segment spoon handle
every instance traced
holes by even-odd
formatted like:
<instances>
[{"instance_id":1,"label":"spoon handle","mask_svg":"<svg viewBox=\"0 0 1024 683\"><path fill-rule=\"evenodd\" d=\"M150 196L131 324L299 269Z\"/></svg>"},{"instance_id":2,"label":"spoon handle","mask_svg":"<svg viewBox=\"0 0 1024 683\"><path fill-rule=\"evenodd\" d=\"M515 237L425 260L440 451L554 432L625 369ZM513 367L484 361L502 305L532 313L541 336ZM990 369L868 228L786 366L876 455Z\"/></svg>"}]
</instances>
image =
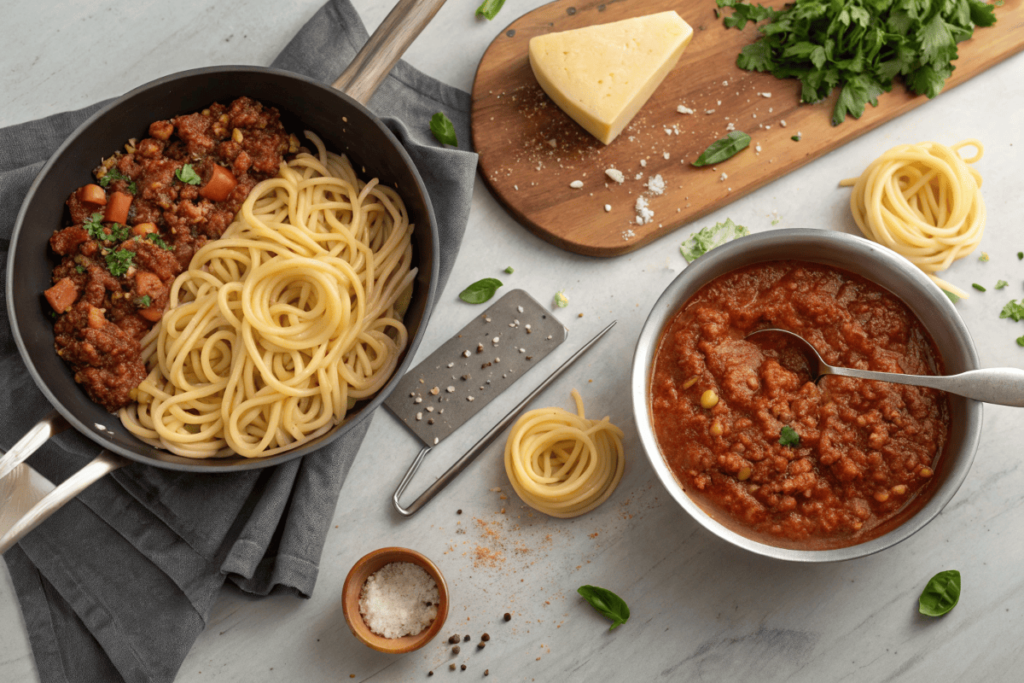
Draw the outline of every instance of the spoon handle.
<instances>
[{"instance_id":1,"label":"spoon handle","mask_svg":"<svg viewBox=\"0 0 1024 683\"><path fill-rule=\"evenodd\" d=\"M974 370L954 375L944 376L925 376L878 372L846 368L832 368L827 374L933 388L987 403L1024 407L1024 370L1013 368L995 368Z\"/></svg>"}]
</instances>

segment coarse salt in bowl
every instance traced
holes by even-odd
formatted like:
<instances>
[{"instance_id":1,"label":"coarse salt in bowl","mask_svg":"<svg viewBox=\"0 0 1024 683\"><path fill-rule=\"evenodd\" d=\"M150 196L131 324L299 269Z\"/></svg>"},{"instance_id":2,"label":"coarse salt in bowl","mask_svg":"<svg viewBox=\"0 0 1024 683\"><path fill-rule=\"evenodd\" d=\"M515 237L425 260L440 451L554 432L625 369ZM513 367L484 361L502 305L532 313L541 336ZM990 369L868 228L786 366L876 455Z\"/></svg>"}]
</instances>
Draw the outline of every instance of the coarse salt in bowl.
<instances>
[{"instance_id":1,"label":"coarse salt in bowl","mask_svg":"<svg viewBox=\"0 0 1024 683\"><path fill-rule=\"evenodd\" d=\"M435 637L442 627L447 617L449 600L446 582L437 567L427 558L418 552L403 548L390 547L373 551L357 561L350 571L343 586L342 603L344 616L351 631L364 644L381 652L399 654L419 649Z\"/></svg>"}]
</instances>

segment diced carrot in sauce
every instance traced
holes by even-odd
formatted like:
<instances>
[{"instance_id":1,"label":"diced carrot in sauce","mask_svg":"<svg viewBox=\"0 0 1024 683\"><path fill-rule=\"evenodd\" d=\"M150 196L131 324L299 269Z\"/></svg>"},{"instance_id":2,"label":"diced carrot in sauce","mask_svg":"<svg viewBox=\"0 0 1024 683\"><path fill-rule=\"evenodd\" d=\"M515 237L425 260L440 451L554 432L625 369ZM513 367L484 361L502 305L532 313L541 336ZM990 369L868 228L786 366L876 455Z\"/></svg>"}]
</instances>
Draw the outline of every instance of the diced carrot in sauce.
<instances>
[{"instance_id":1,"label":"diced carrot in sauce","mask_svg":"<svg viewBox=\"0 0 1024 683\"><path fill-rule=\"evenodd\" d=\"M149 296L154 299L166 289L166 288L159 276L149 271L140 271L135 274L136 284L136 290L139 296Z\"/></svg>"},{"instance_id":2,"label":"diced carrot in sauce","mask_svg":"<svg viewBox=\"0 0 1024 683\"><path fill-rule=\"evenodd\" d=\"M92 204L99 206L103 206L107 204L107 199L106 192L99 185L93 184L88 184L78 189L77 192L78 199L82 202Z\"/></svg>"},{"instance_id":3,"label":"diced carrot in sauce","mask_svg":"<svg viewBox=\"0 0 1024 683\"><path fill-rule=\"evenodd\" d=\"M69 277L65 277L50 288L45 291L44 295L55 312L62 313L68 310L74 303L78 296L78 290L74 283Z\"/></svg>"},{"instance_id":4,"label":"diced carrot in sauce","mask_svg":"<svg viewBox=\"0 0 1024 683\"><path fill-rule=\"evenodd\" d=\"M119 192L113 192L109 198L103 220L106 222L114 222L124 224L127 222L129 209L133 199L132 195Z\"/></svg>"},{"instance_id":5,"label":"diced carrot in sauce","mask_svg":"<svg viewBox=\"0 0 1024 683\"><path fill-rule=\"evenodd\" d=\"M199 190L199 194L203 197L215 201L222 201L227 198L237 185L237 179L229 170L221 166L213 164L213 172L209 181Z\"/></svg>"},{"instance_id":6,"label":"diced carrot in sauce","mask_svg":"<svg viewBox=\"0 0 1024 683\"><path fill-rule=\"evenodd\" d=\"M95 329L101 329L106 324L105 309L98 308L90 305L88 313L88 327Z\"/></svg>"},{"instance_id":7,"label":"diced carrot in sauce","mask_svg":"<svg viewBox=\"0 0 1024 683\"><path fill-rule=\"evenodd\" d=\"M150 307L138 309L139 315L150 322L158 322L162 317L163 311L161 308L154 306L150 306Z\"/></svg>"},{"instance_id":8,"label":"diced carrot in sauce","mask_svg":"<svg viewBox=\"0 0 1024 683\"><path fill-rule=\"evenodd\" d=\"M148 222L146 223L141 223L136 225L132 228L132 232L134 235L143 236L147 234L153 234L158 232L158 228L155 223Z\"/></svg>"}]
</instances>

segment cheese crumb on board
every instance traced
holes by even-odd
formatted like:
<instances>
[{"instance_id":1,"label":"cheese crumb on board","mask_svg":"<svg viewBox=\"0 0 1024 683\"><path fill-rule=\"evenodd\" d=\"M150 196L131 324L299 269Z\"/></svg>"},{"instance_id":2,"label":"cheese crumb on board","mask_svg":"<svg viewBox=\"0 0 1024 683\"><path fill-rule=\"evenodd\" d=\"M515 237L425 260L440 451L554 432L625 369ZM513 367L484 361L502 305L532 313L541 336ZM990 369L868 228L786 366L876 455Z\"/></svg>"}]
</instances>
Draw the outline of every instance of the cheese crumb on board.
<instances>
[{"instance_id":1,"label":"cheese crumb on board","mask_svg":"<svg viewBox=\"0 0 1024 683\"><path fill-rule=\"evenodd\" d=\"M677 105L677 112L683 114L691 115L695 113L694 110L683 105Z\"/></svg>"},{"instance_id":2,"label":"cheese crumb on board","mask_svg":"<svg viewBox=\"0 0 1024 683\"><path fill-rule=\"evenodd\" d=\"M361 589L359 602L360 614L368 627L375 633L389 639L418 634L430 626L437 615L439 596L437 583L421 566L407 562L393 562L383 566L368 578Z\"/></svg>"},{"instance_id":3,"label":"cheese crumb on board","mask_svg":"<svg viewBox=\"0 0 1024 683\"><path fill-rule=\"evenodd\" d=\"M662 195L666 188L666 184L661 175L658 174L648 179L646 186L653 195Z\"/></svg>"},{"instance_id":4,"label":"cheese crumb on board","mask_svg":"<svg viewBox=\"0 0 1024 683\"><path fill-rule=\"evenodd\" d=\"M533 37L529 44L529 61L538 83L557 105L592 135L605 144L612 142L630 122L676 64L694 34L692 29L674 10L619 21Z\"/></svg>"},{"instance_id":5,"label":"cheese crumb on board","mask_svg":"<svg viewBox=\"0 0 1024 683\"><path fill-rule=\"evenodd\" d=\"M575 189L579 189L583 187L583 182L579 180L573 180L569 185L571 188Z\"/></svg>"},{"instance_id":6,"label":"cheese crumb on board","mask_svg":"<svg viewBox=\"0 0 1024 683\"><path fill-rule=\"evenodd\" d=\"M605 169L605 173L607 177L617 183L622 184L625 179L624 174L620 171L614 168Z\"/></svg>"},{"instance_id":7,"label":"cheese crumb on board","mask_svg":"<svg viewBox=\"0 0 1024 683\"><path fill-rule=\"evenodd\" d=\"M652 221L654 215L654 211L650 209L647 198L640 195L635 202L636 219L637 225L644 225Z\"/></svg>"}]
</instances>

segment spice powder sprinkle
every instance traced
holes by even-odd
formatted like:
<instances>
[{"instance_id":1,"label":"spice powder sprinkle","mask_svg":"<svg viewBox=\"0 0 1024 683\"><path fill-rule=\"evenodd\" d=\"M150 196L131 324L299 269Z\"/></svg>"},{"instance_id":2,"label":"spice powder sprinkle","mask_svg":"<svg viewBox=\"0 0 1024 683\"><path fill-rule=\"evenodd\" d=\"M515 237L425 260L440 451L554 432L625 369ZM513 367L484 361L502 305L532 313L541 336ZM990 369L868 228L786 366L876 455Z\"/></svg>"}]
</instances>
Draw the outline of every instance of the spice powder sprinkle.
<instances>
[{"instance_id":1,"label":"spice powder sprinkle","mask_svg":"<svg viewBox=\"0 0 1024 683\"><path fill-rule=\"evenodd\" d=\"M359 603L360 613L367 626L375 633L389 639L418 634L430 626L437 616L439 597L438 588L434 579L420 566L407 562L391 562L368 577L361 590Z\"/></svg>"}]
</instances>

